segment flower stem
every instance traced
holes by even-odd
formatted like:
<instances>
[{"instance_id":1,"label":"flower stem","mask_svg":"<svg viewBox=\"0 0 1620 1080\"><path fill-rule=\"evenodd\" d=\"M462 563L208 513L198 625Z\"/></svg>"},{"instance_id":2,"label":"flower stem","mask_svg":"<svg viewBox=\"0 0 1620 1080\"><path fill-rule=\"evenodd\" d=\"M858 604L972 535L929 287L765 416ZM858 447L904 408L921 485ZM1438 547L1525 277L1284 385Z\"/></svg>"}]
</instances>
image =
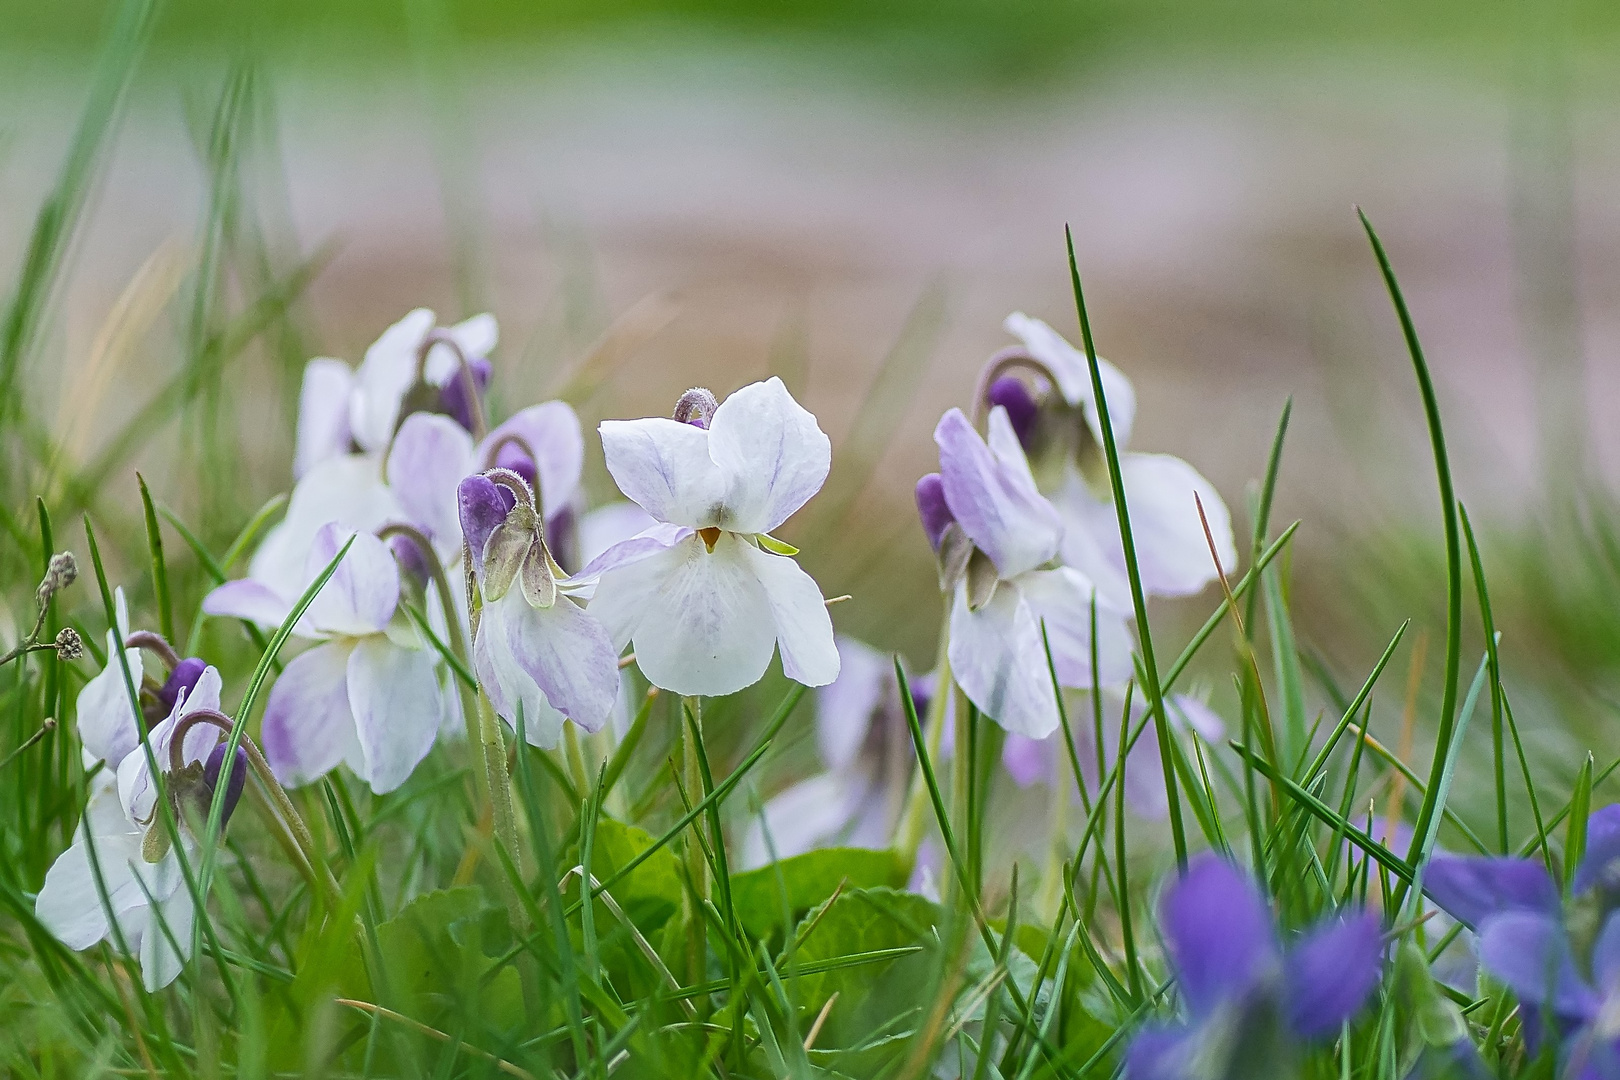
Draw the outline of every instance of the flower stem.
<instances>
[{"instance_id":1,"label":"flower stem","mask_svg":"<svg viewBox=\"0 0 1620 1080\"><path fill-rule=\"evenodd\" d=\"M705 916L699 905L709 897L710 887L708 868L698 833L700 817L692 822L685 843L685 860L691 887L684 902L688 985L703 985L707 980L707 949ZM702 798L703 784L697 742L702 736L701 697L683 698L683 709L691 718L682 717L680 722L682 754L682 785L692 797Z\"/></svg>"},{"instance_id":2,"label":"flower stem","mask_svg":"<svg viewBox=\"0 0 1620 1080\"><path fill-rule=\"evenodd\" d=\"M952 680L948 657L949 635L949 606L951 598L946 596L946 615L942 621L935 668L935 684L926 721L927 749L931 760L936 760L942 743L947 695L950 691ZM902 817L896 829L896 848L907 867L914 865L923 836L925 823L930 812L928 793L921 768L913 772L910 790Z\"/></svg>"}]
</instances>

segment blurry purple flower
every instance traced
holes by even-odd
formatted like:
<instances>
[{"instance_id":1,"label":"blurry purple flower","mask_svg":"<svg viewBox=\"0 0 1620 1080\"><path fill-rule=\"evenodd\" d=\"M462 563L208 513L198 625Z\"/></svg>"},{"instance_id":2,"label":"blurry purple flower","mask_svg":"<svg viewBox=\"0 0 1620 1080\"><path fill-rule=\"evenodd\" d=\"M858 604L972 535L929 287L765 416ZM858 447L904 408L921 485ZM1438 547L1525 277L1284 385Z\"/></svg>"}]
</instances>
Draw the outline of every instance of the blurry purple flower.
<instances>
[{"instance_id":1,"label":"blurry purple flower","mask_svg":"<svg viewBox=\"0 0 1620 1080\"><path fill-rule=\"evenodd\" d=\"M1201 1080L1204 1076L1287 1076L1300 1044L1330 1035L1360 1010L1380 977L1383 942L1376 917L1366 913L1328 917L1286 948L1279 943L1271 911L1253 881L1245 873L1211 852L1193 858L1184 875L1167 888L1160 906L1161 924L1188 1016L1187 1023L1148 1026L1138 1033L1127 1052L1126 1073L1129 1080Z\"/></svg>"},{"instance_id":2,"label":"blurry purple flower","mask_svg":"<svg viewBox=\"0 0 1620 1080\"><path fill-rule=\"evenodd\" d=\"M1120 461L1143 588L1148 595L1175 597L1195 594L1216 578L1215 570L1194 495L1202 502L1223 568L1230 573L1237 559L1228 510L1215 488L1185 461L1169 455L1125 452L1134 423L1137 402L1130 382L1115 366L1100 360L1101 375ZM1060 549L1064 562L1086 574L1113 604L1129 607L1131 599L1116 514L1101 453L1102 430L1085 355L1043 322L1016 312L1008 317L1004 327L1021 341L1030 355L1052 373L1064 402L1080 411L1090 436L1085 449L1061 471L1049 494L1065 525Z\"/></svg>"},{"instance_id":3,"label":"blurry purple flower","mask_svg":"<svg viewBox=\"0 0 1620 1080\"><path fill-rule=\"evenodd\" d=\"M1000 406L1006 409L1010 423L1022 446L1028 451L1038 417L1039 406L1024 381L1012 376L1004 376L995 380L987 390L988 403L992 406Z\"/></svg>"},{"instance_id":4,"label":"blurry purple flower","mask_svg":"<svg viewBox=\"0 0 1620 1080\"><path fill-rule=\"evenodd\" d=\"M589 583L569 578L550 556L531 492L517 475L507 472L495 479L477 474L459 482L459 520L482 600L474 638L474 668L497 713L517 728L520 709L527 741L544 749L557 745L565 717L592 733L604 726L614 708L619 684L617 654L607 630L575 598L589 590Z\"/></svg>"},{"instance_id":5,"label":"blurry purple flower","mask_svg":"<svg viewBox=\"0 0 1620 1080\"><path fill-rule=\"evenodd\" d=\"M351 538L354 544L293 631L296 635L322 643L289 661L270 693L263 722L262 747L276 778L291 786L313 782L344 761L379 794L399 787L431 749L445 707L433 653L399 612L400 571L386 542L330 522L315 533L300 580L284 593L251 578L229 582L210 593L202 606L209 615L238 617L269 626L280 626L302 593Z\"/></svg>"},{"instance_id":6,"label":"blurry purple flower","mask_svg":"<svg viewBox=\"0 0 1620 1080\"><path fill-rule=\"evenodd\" d=\"M1040 739L1057 730L1059 718L1041 630L1044 621L1060 686L1110 685L1129 679L1131 637L1124 612L1099 593L1085 573L1056 561L1064 529L1056 510L1038 491L1005 409L998 406L990 411L988 444L957 408L947 412L934 431L940 454L940 486L954 526L973 547L964 559L947 557L941 548L944 581L953 592L948 655L955 680L978 707L1012 733ZM1091 671L1091 610L1096 597L1100 672Z\"/></svg>"},{"instance_id":7,"label":"blurry purple flower","mask_svg":"<svg viewBox=\"0 0 1620 1080\"><path fill-rule=\"evenodd\" d=\"M632 642L641 672L655 685L682 695L727 695L753 684L763 675L778 644L786 676L810 687L834 681L840 664L821 590L791 557L793 549L769 536L822 487L830 466L830 441L777 377L737 390L714 410L707 429L663 417L601 423L607 467L621 490L659 523L636 538L617 545L586 566L585 575L601 578L590 608L609 627L616 647Z\"/></svg>"}]
</instances>

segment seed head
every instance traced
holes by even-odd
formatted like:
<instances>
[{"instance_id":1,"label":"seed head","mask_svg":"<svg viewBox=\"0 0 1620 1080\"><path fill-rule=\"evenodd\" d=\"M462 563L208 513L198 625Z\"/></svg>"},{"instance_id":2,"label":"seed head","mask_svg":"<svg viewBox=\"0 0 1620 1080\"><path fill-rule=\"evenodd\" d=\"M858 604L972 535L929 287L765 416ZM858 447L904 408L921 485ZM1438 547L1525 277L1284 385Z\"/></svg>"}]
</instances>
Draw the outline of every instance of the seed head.
<instances>
[{"instance_id":1,"label":"seed head","mask_svg":"<svg viewBox=\"0 0 1620 1080\"><path fill-rule=\"evenodd\" d=\"M58 656L64 660L73 661L82 657L84 651L83 642L77 631L71 627L64 627L55 638L54 645Z\"/></svg>"},{"instance_id":2,"label":"seed head","mask_svg":"<svg viewBox=\"0 0 1620 1080\"><path fill-rule=\"evenodd\" d=\"M78 573L76 561L71 552L64 551L53 555L49 562L47 571L38 588L36 596L38 603L42 606L50 601L54 595L74 582Z\"/></svg>"}]
</instances>

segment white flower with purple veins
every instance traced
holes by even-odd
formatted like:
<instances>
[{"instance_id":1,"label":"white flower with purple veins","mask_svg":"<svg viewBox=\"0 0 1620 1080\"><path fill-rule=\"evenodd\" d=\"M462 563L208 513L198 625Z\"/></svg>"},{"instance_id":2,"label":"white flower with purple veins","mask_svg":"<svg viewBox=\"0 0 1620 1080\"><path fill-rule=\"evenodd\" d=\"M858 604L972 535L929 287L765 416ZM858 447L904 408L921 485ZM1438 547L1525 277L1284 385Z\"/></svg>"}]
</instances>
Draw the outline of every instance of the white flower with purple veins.
<instances>
[{"instance_id":1,"label":"white flower with purple veins","mask_svg":"<svg viewBox=\"0 0 1620 1080\"><path fill-rule=\"evenodd\" d=\"M352 547L294 629L295 635L321 643L289 662L271 690L263 722L261 746L276 778L287 785L308 784L344 761L379 794L398 788L432 747L444 709L434 655L399 608L401 575L389 546L377 537L329 523L317 531L297 587L282 593L250 578L222 584L205 598L203 610L210 615L237 617L268 626L280 626L303 593L352 537Z\"/></svg>"},{"instance_id":2,"label":"white flower with purple veins","mask_svg":"<svg viewBox=\"0 0 1620 1080\"><path fill-rule=\"evenodd\" d=\"M1057 561L1064 530L1056 509L1040 495L1005 408L997 407L990 412L988 444L957 408L946 413L934 431L940 454L940 473L926 475L917 485L918 508L928 537L940 560L942 586L952 593L948 655L954 679L976 706L1010 732L1039 739L1059 728L1059 715L1041 627L1044 623L1059 686L1107 686L1130 678L1131 635L1123 610L1097 589L1084 573ZM1096 607L1098 670L1092 671L1092 611Z\"/></svg>"},{"instance_id":3,"label":"white flower with purple veins","mask_svg":"<svg viewBox=\"0 0 1620 1080\"><path fill-rule=\"evenodd\" d=\"M107 631L106 666L82 688L76 702L76 725L88 764L100 759L113 769L138 744L139 732L123 671L116 654L117 641L127 639L130 633L128 610L122 586L115 589L115 615L118 631L116 640L112 628ZM137 688L142 685L144 669L142 651L138 648L125 648L131 680Z\"/></svg>"},{"instance_id":4,"label":"white flower with purple veins","mask_svg":"<svg viewBox=\"0 0 1620 1080\"><path fill-rule=\"evenodd\" d=\"M831 445L813 416L793 399L779 377L740 388L719 405L707 390L689 391L678 404L675 417L602 422L600 429L608 469L622 492L659 522L652 529L605 552L584 572L601 576L590 610L610 629L616 646L633 643L638 666L652 684L682 695L725 696L760 680L779 644L785 675L809 687L832 683L840 669L831 623L819 586L791 557L795 550L769 536L821 488L830 468Z\"/></svg>"},{"instance_id":5,"label":"white flower with purple veins","mask_svg":"<svg viewBox=\"0 0 1620 1080\"><path fill-rule=\"evenodd\" d=\"M891 659L854 639L839 635L836 641L841 666L837 680L817 691L817 743L826 771L793 785L768 801L744 840L743 867L764 866L773 854L784 859L827 845L879 849L890 847L905 800L916 757ZM926 713L934 682L932 675L908 680L918 716Z\"/></svg>"},{"instance_id":6,"label":"white flower with purple veins","mask_svg":"<svg viewBox=\"0 0 1620 1080\"><path fill-rule=\"evenodd\" d=\"M575 599L590 590L590 582L568 578L551 556L532 492L523 478L510 470L498 469L462 480L459 486L459 518L481 603L473 620L474 664L478 677L496 712L516 728L521 717L526 740L545 749L557 745L565 718L593 733L601 728L613 712L618 690L617 652L606 629Z\"/></svg>"},{"instance_id":7,"label":"white flower with purple veins","mask_svg":"<svg viewBox=\"0 0 1620 1080\"><path fill-rule=\"evenodd\" d=\"M71 949L84 950L117 933L140 961L145 989L153 992L173 981L190 955L195 908L166 826L159 819L156 790L131 712L126 714L130 728L120 736L133 747L115 769L97 773L75 842L51 865L34 907L41 924ZM180 687L171 713L149 733L152 756L164 773L167 792L188 857L198 846L191 829L211 803L224 758L223 731L212 724L190 724L177 746L173 744L177 726L195 711L219 711L221 682L217 670L206 666L191 687ZM224 811L227 821L241 794L247 766L240 750L225 797Z\"/></svg>"},{"instance_id":8,"label":"white flower with purple veins","mask_svg":"<svg viewBox=\"0 0 1620 1080\"><path fill-rule=\"evenodd\" d=\"M986 375L985 400L1006 407L1021 444L1034 459L1052 459L1052 468L1036 464L1041 487L1059 511L1065 527L1060 550L1064 562L1084 572L1113 603L1129 607L1131 598L1125 559L1102 446L1103 433L1086 356L1044 322L1016 312L1008 317L1004 327L1023 343L996 356ZM1194 595L1215 579L1216 572L1197 506L1201 500L1222 566L1230 572L1237 560L1228 510L1214 486L1185 461L1171 455L1127 452L1136 412L1135 392L1125 374L1099 358L1100 375L1116 443L1143 590L1148 595L1172 597ZM1037 371L1035 387L1008 373L1022 366Z\"/></svg>"}]
</instances>

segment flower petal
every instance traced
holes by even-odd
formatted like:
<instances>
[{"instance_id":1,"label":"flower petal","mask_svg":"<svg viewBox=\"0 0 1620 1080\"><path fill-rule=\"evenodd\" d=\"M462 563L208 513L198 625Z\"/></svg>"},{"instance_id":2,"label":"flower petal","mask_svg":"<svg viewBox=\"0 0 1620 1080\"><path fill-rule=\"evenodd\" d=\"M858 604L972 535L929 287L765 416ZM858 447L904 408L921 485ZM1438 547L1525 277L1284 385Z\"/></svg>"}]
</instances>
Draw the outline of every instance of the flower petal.
<instances>
[{"instance_id":1,"label":"flower petal","mask_svg":"<svg viewBox=\"0 0 1620 1080\"><path fill-rule=\"evenodd\" d=\"M763 587L772 612L784 675L808 687L825 686L838 678L840 660L826 603L816 582L790 557L768 553L749 543L741 542L741 550Z\"/></svg>"},{"instance_id":2,"label":"flower petal","mask_svg":"<svg viewBox=\"0 0 1620 1080\"><path fill-rule=\"evenodd\" d=\"M349 454L323 461L308 472L294 487L284 519L270 530L251 561L248 576L269 586L276 594L291 598L298 596L307 580L304 576L306 557L318 531L332 521L359 532L373 532L388 522L404 518L393 493L382 480L380 457Z\"/></svg>"},{"instance_id":3,"label":"flower petal","mask_svg":"<svg viewBox=\"0 0 1620 1080\"><path fill-rule=\"evenodd\" d=\"M1598 997L1577 972L1563 929L1555 917L1532 911L1514 910L1489 917L1479 929L1479 953L1483 967L1514 990L1527 1012L1538 1010L1545 1004L1560 1016L1588 1020L1598 1011Z\"/></svg>"},{"instance_id":4,"label":"flower petal","mask_svg":"<svg viewBox=\"0 0 1620 1080\"><path fill-rule=\"evenodd\" d=\"M1598 884L1613 888L1620 888L1620 804L1613 804L1593 812L1589 818L1587 829L1587 846L1572 883L1572 890L1578 894Z\"/></svg>"},{"instance_id":5,"label":"flower petal","mask_svg":"<svg viewBox=\"0 0 1620 1080\"><path fill-rule=\"evenodd\" d=\"M1016 312L1006 318L1004 326L1007 331L1020 339L1031 355L1049 368L1057 381L1059 391L1066 401L1081 408L1095 440L1102 443L1102 431L1086 356L1043 321ZM1099 359L1099 371L1116 441L1121 448L1129 442L1136 409L1134 389L1126 376L1108 361Z\"/></svg>"},{"instance_id":6,"label":"flower petal","mask_svg":"<svg viewBox=\"0 0 1620 1080\"><path fill-rule=\"evenodd\" d=\"M1554 915L1560 910L1558 889L1540 861L1510 857L1466 857L1438 855L1428 863L1423 876L1423 891L1437 905L1456 920L1476 928L1490 915L1512 910L1525 910Z\"/></svg>"},{"instance_id":7,"label":"flower petal","mask_svg":"<svg viewBox=\"0 0 1620 1080\"><path fill-rule=\"evenodd\" d=\"M432 654L426 650L400 647L381 634L360 639L347 661L347 693L365 768L360 773L375 793L382 794L397 789L432 748L441 718L440 692Z\"/></svg>"},{"instance_id":8,"label":"flower petal","mask_svg":"<svg viewBox=\"0 0 1620 1080\"><path fill-rule=\"evenodd\" d=\"M1166 699L1170 720L1181 730L1193 730L1208 743L1217 744L1225 735L1224 721L1204 702L1189 695L1175 694Z\"/></svg>"},{"instance_id":9,"label":"flower petal","mask_svg":"<svg viewBox=\"0 0 1620 1080\"><path fill-rule=\"evenodd\" d=\"M405 419L394 439L387 463L386 477L407 520L424 531L445 559L460 548L461 538L458 513L457 484L476 469L472 436L451 418L437 413L415 413Z\"/></svg>"},{"instance_id":10,"label":"flower petal","mask_svg":"<svg viewBox=\"0 0 1620 1080\"><path fill-rule=\"evenodd\" d=\"M1002 763L1007 772L1020 787L1027 787L1036 783L1051 784L1055 779L1057 756L1062 749L1061 733L1056 732L1044 739L1033 739L1010 732L1005 738L1002 753Z\"/></svg>"},{"instance_id":11,"label":"flower petal","mask_svg":"<svg viewBox=\"0 0 1620 1080\"><path fill-rule=\"evenodd\" d=\"M1620 987L1620 913L1612 912L1606 918L1593 949L1591 967L1596 985L1600 987Z\"/></svg>"},{"instance_id":12,"label":"flower petal","mask_svg":"<svg viewBox=\"0 0 1620 1080\"><path fill-rule=\"evenodd\" d=\"M1196 1033L1185 1025L1148 1025L1141 1028L1132 1040L1126 1055L1126 1076L1131 1080L1186 1080L1190 1076L1197 1050Z\"/></svg>"},{"instance_id":13,"label":"flower petal","mask_svg":"<svg viewBox=\"0 0 1620 1080\"><path fill-rule=\"evenodd\" d=\"M358 759L361 753L347 686L348 659L354 643L339 641L321 645L301 654L288 663L271 690L262 724L262 749L275 777L285 785L297 786L320 778L345 759Z\"/></svg>"},{"instance_id":14,"label":"flower petal","mask_svg":"<svg viewBox=\"0 0 1620 1080\"><path fill-rule=\"evenodd\" d=\"M842 776L824 772L792 786L772 798L764 805L762 815L751 822L743 844L743 869L750 869L770 864L773 849L777 859L786 859L837 842L851 821L859 802L851 797L850 786Z\"/></svg>"},{"instance_id":15,"label":"flower petal","mask_svg":"<svg viewBox=\"0 0 1620 1080\"><path fill-rule=\"evenodd\" d=\"M941 475L949 508L971 541L990 558L1003 578L1011 578L1047 562L1057 553L1063 527L1054 508L1036 490L1027 473L1000 463L958 408L952 409L939 421L934 436L940 451Z\"/></svg>"},{"instance_id":16,"label":"flower petal","mask_svg":"<svg viewBox=\"0 0 1620 1080\"><path fill-rule=\"evenodd\" d=\"M139 724L121 665L117 662L115 636L109 631L107 637L109 663L82 688L76 700L76 723L82 745L90 753L113 768L139 744ZM143 662L141 649L125 649L125 656L134 685L138 688L143 677Z\"/></svg>"},{"instance_id":17,"label":"flower petal","mask_svg":"<svg viewBox=\"0 0 1620 1080\"><path fill-rule=\"evenodd\" d=\"M293 471L295 479L300 478L321 461L348 453L351 439L349 423L350 399L354 384L354 374L345 362L325 357L310 360L306 365L301 387Z\"/></svg>"},{"instance_id":18,"label":"flower petal","mask_svg":"<svg viewBox=\"0 0 1620 1080\"><path fill-rule=\"evenodd\" d=\"M580 559L582 565L588 565L617 544L637 536L656 524L653 518L634 502L618 501L603 506L584 515L579 526Z\"/></svg>"},{"instance_id":19,"label":"flower petal","mask_svg":"<svg viewBox=\"0 0 1620 1080\"><path fill-rule=\"evenodd\" d=\"M1120 543L1117 513L1110 499L1096 497L1077 469L1071 467L1066 470L1062 484L1051 496L1051 502L1058 512L1063 526L1060 554L1063 562L1084 574L1110 603L1122 610L1131 610L1133 600Z\"/></svg>"},{"instance_id":20,"label":"flower petal","mask_svg":"<svg viewBox=\"0 0 1620 1080\"><path fill-rule=\"evenodd\" d=\"M1119 685L1129 680L1134 672L1132 659L1133 637L1126 617L1104 598L1080 572L1065 566L1049 571L1035 571L1019 576L1018 583L1037 623L1037 644L1044 673L1045 653L1038 626L1043 621L1060 685L1078 688ZM1098 673L1092 675L1091 611L1094 594L1096 598Z\"/></svg>"},{"instance_id":21,"label":"flower petal","mask_svg":"<svg viewBox=\"0 0 1620 1080\"><path fill-rule=\"evenodd\" d=\"M1216 569L1198 510L1200 500L1224 570L1231 576L1238 562L1227 508L1213 486L1186 462L1168 454L1122 454L1121 469L1144 592L1159 596L1183 596L1195 594L1216 578Z\"/></svg>"},{"instance_id":22,"label":"flower petal","mask_svg":"<svg viewBox=\"0 0 1620 1080\"><path fill-rule=\"evenodd\" d=\"M695 528L723 525L728 476L710 457L710 432L663 417L622 421L603 421L599 427L607 468L621 491L659 521Z\"/></svg>"},{"instance_id":23,"label":"flower petal","mask_svg":"<svg viewBox=\"0 0 1620 1080\"><path fill-rule=\"evenodd\" d=\"M492 314L482 313L449 327L444 331L456 344L469 361L488 357L498 342L498 323ZM424 379L431 385L442 386L459 375L460 363L453 350L445 345L437 344L430 349L424 368Z\"/></svg>"},{"instance_id":24,"label":"flower petal","mask_svg":"<svg viewBox=\"0 0 1620 1080\"><path fill-rule=\"evenodd\" d=\"M709 424L709 454L727 478L726 517L718 525L742 533L767 533L775 530L822 488L830 469L831 445L812 414L796 402L779 377L741 387L720 404Z\"/></svg>"},{"instance_id":25,"label":"flower petal","mask_svg":"<svg viewBox=\"0 0 1620 1080\"><path fill-rule=\"evenodd\" d=\"M203 600L202 609L209 616L238 618L266 626L280 626L292 609L292 602L280 596L267 585L251 577L227 582L210 591ZM308 633L307 617L299 626Z\"/></svg>"},{"instance_id":26,"label":"flower petal","mask_svg":"<svg viewBox=\"0 0 1620 1080\"><path fill-rule=\"evenodd\" d=\"M219 710L222 681L218 670L210 666L205 668L193 689L181 693L169 715L151 729L148 736L152 759L160 770L167 772L172 766L171 743L174 731L183 717L200 710ZM123 759L117 769L119 796L127 816L134 821L151 821L156 796L146 752L138 748ZM185 734L180 757L182 766L205 762L212 750L226 735L214 724L199 723L191 725Z\"/></svg>"},{"instance_id":27,"label":"flower petal","mask_svg":"<svg viewBox=\"0 0 1620 1080\"><path fill-rule=\"evenodd\" d=\"M632 636L639 667L650 683L680 695L722 696L750 686L764 674L776 645L776 622L766 590L744 548L748 545L730 532L721 533L711 553L699 536L690 536L660 554L603 575L592 603L593 613L601 604L622 627L627 606L640 607ZM613 622L603 618L615 635Z\"/></svg>"},{"instance_id":28,"label":"flower petal","mask_svg":"<svg viewBox=\"0 0 1620 1080\"><path fill-rule=\"evenodd\" d=\"M354 441L368 452L384 451L394 433L403 397L416 379L418 349L435 322L434 312L420 307L412 311L385 331L368 349L356 375L357 390L351 410L350 425Z\"/></svg>"},{"instance_id":29,"label":"flower petal","mask_svg":"<svg viewBox=\"0 0 1620 1080\"><path fill-rule=\"evenodd\" d=\"M182 888L153 907L141 937L140 954L143 982L147 992L152 993L170 984L179 975L190 955L195 915L195 907L190 892ZM166 858L176 859L172 851Z\"/></svg>"},{"instance_id":30,"label":"flower petal","mask_svg":"<svg viewBox=\"0 0 1620 1080\"><path fill-rule=\"evenodd\" d=\"M950 618L948 657L957 682L978 708L1008 731L1040 740L1059 728L1059 714L1037 622L1016 583L1003 582L988 602L976 611L969 610L965 585L957 587Z\"/></svg>"},{"instance_id":31,"label":"flower petal","mask_svg":"<svg viewBox=\"0 0 1620 1080\"><path fill-rule=\"evenodd\" d=\"M474 647L474 664L478 679L497 713L517 729L521 716L523 735L527 742L542 749L553 749L560 740L565 717L548 703L543 692L533 678L520 667L510 649L510 631L507 624L511 611L507 604L527 606L521 595L509 594L501 600L485 607Z\"/></svg>"},{"instance_id":32,"label":"flower petal","mask_svg":"<svg viewBox=\"0 0 1620 1080\"><path fill-rule=\"evenodd\" d=\"M612 570L632 564L665 551L693 534L693 530L685 527L656 522L638 534L613 544L594 558L575 578L590 579Z\"/></svg>"},{"instance_id":33,"label":"flower petal","mask_svg":"<svg viewBox=\"0 0 1620 1080\"><path fill-rule=\"evenodd\" d=\"M361 636L382 630L394 615L399 600L400 584L398 565L386 543L368 532L354 532L332 522L319 530L310 549L306 566L306 589L353 537L347 553L308 608L307 617L314 628L328 633Z\"/></svg>"},{"instance_id":34,"label":"flower petal","mask_svg":"<svg viewBox=\"0 0 1620 1080\"><path fill-rule=\"evenodd\" d=\"M1245 994L1279 962L1271 913L1252 880L1243 871L1211 852L1193 858L1183 876L1168 887L1161 901L1161 923L1175 966L1181 991L1193 1016L1206 1016L1219 1002Z\"/></svg>"},{"instance_id":35,"label":"flower petal","mask_svg":"<svg viewBox=\"0 0 1620 1080\"><path fill-rule=\"evenodd\" d=\"M578 491L583 468L584 444L579 419L572 407L561 401L550 401L523 409L493 430L479 447L477 465L482 468L494 463L484 461L487 450L509 435L519 436L535 456L535 468L539 486L537 493L546 518L551 519L570 505Z\"/></svg>"},{"instance_id":36,"label":"flower petal","mask_svg":"<svg viewBox=\"0 0 1620 1080\"><path fill-rule=\"evenodd\" d=\"M103 939L109 931L108 908L116 915L144 905L147 901L133 868L140 855L141 834L126 820L110 775L95 787L76 841L54 861L35 900L35 915L52 935L72 949L83 950ZM88 845L95 845L95 856L107 894L105 906L96 882Z\"/></svg>"},{"instance_id":37,"label":"flower petal","mask_svg":"<svg viewBox=\"0 0 1620 1080\"><path fill-rule=\"evenodd\" d=\"M1365 912L1345 918L1331 919L1315 927L1289 952L1285 961L1286 1003L1294 1030L1301 1038L1314 1039L1333 1033L1362 1008L1380 978L1382 938L1377 918Z\"/></svg>"},{"instance_id":38,"label":"flower petal","mask_svg":"<svg viewBox=\"0 0 1620 1080\"><path fill-rule=\"evenodd\" d=\"M880 706L891 670L888 661L882 654L851 637L840 635L835 640L840 666L837 678L817 692L817 739L822 760L833 771L848 769L858 757L870 730L874 714Z\"/></svg>"},{"instance_id":39,"label":"flower petal","mask_svg":"<svg viewBox=\"0 0 1620 1080\"><path fill-rule=\"evenodd\" d=\"M508 649L515 664L535 682L551 706L588 731L599 731L611 714L618 691L617 652L606 628L567 596L559 596L549 608L536 608L526 602L517 589L499 603Z\"/></svg>"}]
</instances>

